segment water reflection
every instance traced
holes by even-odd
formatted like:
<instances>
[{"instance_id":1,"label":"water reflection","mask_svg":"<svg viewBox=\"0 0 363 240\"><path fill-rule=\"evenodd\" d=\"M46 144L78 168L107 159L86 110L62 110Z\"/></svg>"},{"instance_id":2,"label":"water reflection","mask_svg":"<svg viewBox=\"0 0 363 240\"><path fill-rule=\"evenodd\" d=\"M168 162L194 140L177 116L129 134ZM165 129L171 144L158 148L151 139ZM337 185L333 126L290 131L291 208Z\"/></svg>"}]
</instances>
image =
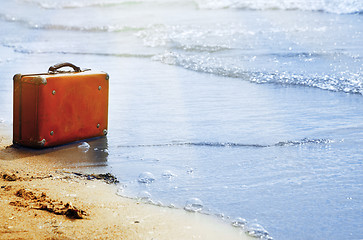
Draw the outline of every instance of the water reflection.
<instances>
[{"instance_id":1,"label":"water reflection","mask_svg":"<svg viewBox=\"0 0 363 240\"><path fill-rule=\"evenodd\" d=\"M33 149L16 145L12 145L0 150L0 158L6 160L14 160L22 158L29 157L36 162L41 161L47 161L48 164L52 164L56 167L63 168L90 168L107 167L108 155L109 155L108 148L108 142L107 137L101 137L77 142L61 146L43 149ZM86 148L83 146L89 146ZM101 171L103 169L97 169Z\"/></svg>"}]
</instances>

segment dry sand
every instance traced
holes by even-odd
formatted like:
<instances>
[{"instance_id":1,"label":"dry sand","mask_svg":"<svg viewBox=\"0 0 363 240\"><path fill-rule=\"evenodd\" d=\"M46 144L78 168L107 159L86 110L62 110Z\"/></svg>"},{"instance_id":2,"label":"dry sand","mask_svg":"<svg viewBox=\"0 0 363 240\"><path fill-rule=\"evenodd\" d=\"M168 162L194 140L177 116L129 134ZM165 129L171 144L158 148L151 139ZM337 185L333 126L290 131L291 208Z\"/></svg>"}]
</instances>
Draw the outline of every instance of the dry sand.
<instances>
[{"instance_id":1,"label":"dry sand","mask_svg":"<svg viewBox=\"0 0 363 240\"><path fill-rule=\"evenodd\" d=\"M135 200L119 197L116 193L116 186L99 180L89 180L47 164L55 156L48 151L43 154L28 154L27 150L11 147L11 138L8 129L0 129L0 207L1 211L0 220L0 239L160 239L249 239L241 229L235 228L214 217L196 213L190 213L180 209L173 209L140 203Z\"/></svg>"}]
</instances>

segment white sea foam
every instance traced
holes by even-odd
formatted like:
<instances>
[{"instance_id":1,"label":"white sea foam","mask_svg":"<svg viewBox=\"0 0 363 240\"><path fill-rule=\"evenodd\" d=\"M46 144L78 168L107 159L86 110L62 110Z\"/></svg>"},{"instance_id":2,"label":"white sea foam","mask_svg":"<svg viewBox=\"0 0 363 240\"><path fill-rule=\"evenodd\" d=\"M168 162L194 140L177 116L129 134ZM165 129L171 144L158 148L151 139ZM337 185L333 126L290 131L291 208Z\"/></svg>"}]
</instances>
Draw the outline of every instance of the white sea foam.
<instances>
[{"instance_id":1,"label":"white sea foam","mask_svg":"<svg viewBox=\"0 0 363 240\"><path fill-rule=\"evenodd\" d=\"M8 14L4 14L0 13L0 19L10 22L15 22L23 25L29 28L35 29L52 30L72 31L87 32L127 32L140 31L145 28L131 25L110 24L108 25L77 25L73 23L65 24L64 23L34 22L34 20L30 20L21 16L17 16Z\"/></svg>"},{"instance_id":2,"label":"white sea foam","mask_svg":"<svg viewBox=\"0 0 363 240\"><path fill-rule=\"evenodd\" d=\"M166 64L180 66L184 68L199 72L209 73L217 75L241 79L262 84L263 83L288 84L293 85L300 85L320 88L322 89L334 91L341 91L349 93L354 93L363 94L363 89L362 72L338 72L332 75L314 73L310 74L304 74L282 71L264 71L264 72L246 68L245 64L234 58L222 58L209 55L193 55L181 54L174 52L166 52L166 53L159 55L153 57L153 60L162 62ZM299 57L304 55L298 55Z\"/></svg>"},{"instance_id":3,"label":"white sea foam","mask_svg":"<svg viewBox=\"0 0 363 240\"><path fill-rule=\"evenodd\" d=\"M277 9L282 10L292 10L315 11L322 11L340 14L359 13L363 11L363 2L359 0L293 0L217 0L195 0L199 8L204 9L214 9L233 8L240 9L263 10L273 10Z\"/></svg>"},{"instance_id":4,"label":"white sea foam","mask_svg":"<svg viewBox=\"0 0 363 240\"><path fill-rule=\"evenodd\" d=\"M125 5L144 4L163 4L178 3L182 3L186 1L180 0L124 0L69 0L60 0L56 1L50 0L21 0L24 2L34 4L39 6L45 9L62 9L83 8L87 8L91 7L96 8L106 8ZM192 2L191 0L186 2Z\"/></svg>"},{"instance_id":5,"label":"white sea foam","mask_svg":"<svg viewBox=\"0 0 363 240\"><path fill-rule=\"evenodd\" d=\"M176 49L180 49L186 51L215 52L229 49L231 48L230 39L237 35L246 35L248 36L255 35L255 32L247 30L241 25L237 24L219 25L212 28L199 27L191 25L186 26L178 25L171 26L158 24L160 25L150 25L144 30L139 31L136 35L143 40L144 45L151 47L166 46Z\"/></svg>"},{"instance_id":6,"label":"white sea foam","mask_svg":"<svg viewBox=\"0 0 363 240\"><path fill-rule=\"evenodd\" d=\"M208 141L196 142L176 142L161 144L156 144L124 145L118 145L117 148L143 148L147 147L151 148L158 147L185 146L202 147L225 148L261 148L280 147L297 146L301 145L314 144L318 144L327 145L337 142L331 139L321 138L323 139L308 138L304 138L300 140L292 140L280 141L276 143L267 144L249 143L227 142L212 142ZM177 175L173 173L169 170L167 170L161 175L167 177L176 177ZM186 166L188 168L187 173L193 173L194 169ZM154 161L149 161L152 162Z\"/></svg>"},{"instance_id":7,"label":"white sea foam","mask_svg":"<svg viewBox=\"0 0 363 240\"><path fill-rule=\"evenodd\" d=\"M232 221L232 226L241 228L245 228L246 224L247 224L247 220L243 218L240 217Z\"/></svg>"},{"instance_id":8,"label":"white sea foam","mask_svg":"<svg viewBox=\"0 0 363 240\"><path fill-rule=\"evenodd\" d=\"M125 0L75 0L77 1L63 0L54 1L48 0L23 0L24 2L36 4L43 8L48 9L72 8L96 7L103 7L116 5L119 4L128 3L131 1ZM142 2L144 1L133 0L132 2L136 3L138 2Z\"/></svg>"},{"instance_id":9,"label":"white sea foam","mask_svg":"<svg viewBox=\"0 0 363 240\"><path fill-rule=\"evenodd\" d=\"M271 240L273 239L265 229L259 224L254 223L249 225L248 224L246 231L250 236L261 239L266 240Z\"/></svg>"},{"instance_id":10,"label":"white sea foam","mask_svg":"<svg viewBox=\"0 0 363 240\"><path fill-rule=\"evenodd\" d=\"M201 9L226 9L231 8L240 9L263 10L292 10L315 11L322 11L340 14L359 13L363 12L363 3L359 0L193 0L176 0L172 1L166 0L90 0L73 0L75 1L65 0L54 1L48 0L21 0L24 2L34 4L46 9L78 8L93 7L111 7L119 5L142 4L170 4L171 2L178 3L195 3Z\"/></svg>"}]
</instances>

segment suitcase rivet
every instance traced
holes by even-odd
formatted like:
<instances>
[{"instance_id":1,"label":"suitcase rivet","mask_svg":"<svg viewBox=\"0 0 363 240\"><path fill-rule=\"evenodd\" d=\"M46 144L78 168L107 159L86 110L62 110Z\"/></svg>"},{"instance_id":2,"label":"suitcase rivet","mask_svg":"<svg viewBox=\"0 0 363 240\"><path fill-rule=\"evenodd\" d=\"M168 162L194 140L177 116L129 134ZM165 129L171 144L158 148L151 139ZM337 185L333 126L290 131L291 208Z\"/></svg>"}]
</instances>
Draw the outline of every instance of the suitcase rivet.
<instances>
[{"instance_id":1,"label":"suitcase rivet","mask_svg":"<svg viewBox=\"0 0 363 240\"><path fill-rule=\"evenodd\" d=\"M54 91L53 89L52 94L55 95L56 93L55 89Z\"/></svg>"},{"instance_id":2,"label":"suitcase rivet","mask_svg":"<svg viewBox=\"0 0 363 240\"><path fill-rule=\"evenodd\" d=\"M101 127L100 126L100 124L97 124L97 128Z\"/></svg>"},{"instance_id":3,"label":"suitcase rivet","mask_svg":"<svg viewBox=\"0 0 363 240\"><path fill-rule=\"evenodd\" d=\"M51 131L50 134L52 137L54 135L54 131Z\"/></svg>"},{"instance_id":4,"label":"suitcase rivet","mask_svg":"<svg viewBox=\"0 0 363 240\"><path fill-rule=\"evenodd\" d=\"M99 85L98 90L101 90L101 86L100 87Z\"/></svg>"},{"instance_id":5,"label":"suitcase rivet","mask_svg":"<svg viewBox=\"0 0 363 240\"><path fill-rule=\"evenodd\" d=\"M46 142L45 138L44 140L43 138L42 140L38 142L41 146L44 146Z\"/></svg>"},{"instance_id":6,"label":"suitcase rivet","mask_svg":"<svg viewBox=\"0 0 363 240\"><path fill-rule=\"evenodd\" d=\"M105 135L107 135L107 130L105 128L103 131L104 136Z\"/></svg>"},{"instance_id":7,"label":"suitcase rivet","mask_svg":"<svg viewBox=\"0 0 363 240\"><path fill-rule=\"evenodd\" d=\"M109 75L107 73L105 78L107 79L105 80L109 80Z\"/></svg>"}]
</instances>

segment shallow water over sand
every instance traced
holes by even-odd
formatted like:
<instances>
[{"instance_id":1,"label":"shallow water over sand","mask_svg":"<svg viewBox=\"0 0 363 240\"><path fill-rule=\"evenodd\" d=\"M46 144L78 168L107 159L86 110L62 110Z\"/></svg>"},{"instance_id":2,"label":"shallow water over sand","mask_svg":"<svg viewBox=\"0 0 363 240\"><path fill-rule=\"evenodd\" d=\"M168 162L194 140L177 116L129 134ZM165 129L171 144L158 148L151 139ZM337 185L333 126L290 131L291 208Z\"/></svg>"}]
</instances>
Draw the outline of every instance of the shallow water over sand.
<instances>
[{"instance_id":1,"label":"shallow water over sand","mask_svg":"<svg viewBox=\"0 0 363 240\"><path fill-rule=\"evenodd\" d=\"M11 126L12 112L12 76L16 73L44 72L49 66L61 61L69 61L84 67L106 71L110 76L109 131L108 137L88 142L89 148L78 148L79 143L46 151L53 151L55 162L80 171L112 172L121 181L119 195L138 197L159 204L183 208L190 199L198 198L194 205L200 211L218 215L230 222L239 217L247 220L247 226L261 224L274 239L360 239L362 235L363 130L362 65L362 15L318 12L264 8L252 11L234 5L210 7L209 1L186 2L140 1L107 5L96 1L83 5L84 1L75 1L80 5L68 6L65 0L56 5L49 1L6 1L0 9L0 70L1 74L0 97L0 124ZM20 14L29 8L38 14L32 15ZM74 18L74 13L81 14L82 18Z\"/></svg>"}]
</instances>

